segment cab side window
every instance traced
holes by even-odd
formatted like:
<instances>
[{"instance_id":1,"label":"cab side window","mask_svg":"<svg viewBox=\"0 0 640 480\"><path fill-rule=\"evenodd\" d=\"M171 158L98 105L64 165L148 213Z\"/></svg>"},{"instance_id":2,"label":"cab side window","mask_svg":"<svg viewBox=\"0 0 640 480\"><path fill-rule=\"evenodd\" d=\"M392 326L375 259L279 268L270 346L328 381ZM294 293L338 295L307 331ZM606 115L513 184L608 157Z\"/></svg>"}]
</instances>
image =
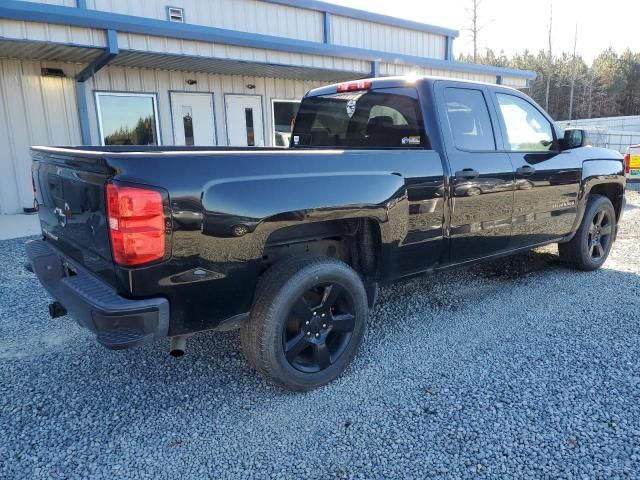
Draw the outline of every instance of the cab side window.
<instances>
[{"instance_id":1,"label":"cab side window","mask_svg":"<svg viewBox=\"0 0 640 480\"><path fill-rule=\"evenodd\" d=\"M532 104L521 98L513 95L497 93L496 96L505 127L507 147L512 151L527 151L531 152L542 151L549 151L554 149L554 138L551 123Z\"/></svg>"},{"instance_id":2,"label":"cab side window","mask_svg":"<svg viewBox=\"0 0 640 480\"><path fill-rule=\"evenodd\" d=\"M444 90L448 122L453 135L453 139L457 149L467 151L496 151L496 146L494 134L488 108L482 90L449 87Z\"/></svg>"}]
</instances>

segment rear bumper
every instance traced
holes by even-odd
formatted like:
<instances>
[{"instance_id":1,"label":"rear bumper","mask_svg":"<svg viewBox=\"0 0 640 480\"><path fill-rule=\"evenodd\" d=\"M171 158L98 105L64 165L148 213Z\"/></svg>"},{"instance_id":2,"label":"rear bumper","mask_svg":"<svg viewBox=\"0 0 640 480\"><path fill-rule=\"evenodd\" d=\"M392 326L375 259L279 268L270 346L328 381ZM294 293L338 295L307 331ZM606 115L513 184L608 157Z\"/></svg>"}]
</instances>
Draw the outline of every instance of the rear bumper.
<instances>
[{"instance_id":1,"label":"rear bumper","mask_svg":"<svg viewBox=\"0 0 640 480\"><path fill-rule=\"evenodd\" d=\"M46 289L68 312L80 325L95 333L97 341L105 347L114 350L134 347L167 335L170 313L168 300L164 298L133 300L118 295L110 286L67 258L43 240L33 240L26 243L26 250L33 271ZM71 269L76 274L68 274Z\"/></svg>"}]
</instances>

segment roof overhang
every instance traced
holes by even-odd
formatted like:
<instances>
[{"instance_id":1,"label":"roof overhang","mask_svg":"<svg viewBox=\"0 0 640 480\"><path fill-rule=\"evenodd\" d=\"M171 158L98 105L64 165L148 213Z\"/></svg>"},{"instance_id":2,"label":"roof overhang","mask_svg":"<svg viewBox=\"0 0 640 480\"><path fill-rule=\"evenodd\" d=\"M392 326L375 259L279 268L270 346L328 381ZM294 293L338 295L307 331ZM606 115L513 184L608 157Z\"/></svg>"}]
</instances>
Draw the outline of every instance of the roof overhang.
<instances>
[{"instance_id":1,"label":"roof overhang","mask_svg":"<svg viewBox=\"0 0 640 480\"><path fill-rule=\"evenodd\" d=\"M300 80L333 82L361 78L369 75L358 71L328 69L227 59L188 55L177 55L122 49L109 63L110 65L167 70L187 71L191 72L277 78ZM56 44L47 42L4 39L0 37L0 57L23 58L34 60L54 61L87 64L95 63L103 54L104 49L72 44Z\"/></svg>"}]
</instances>

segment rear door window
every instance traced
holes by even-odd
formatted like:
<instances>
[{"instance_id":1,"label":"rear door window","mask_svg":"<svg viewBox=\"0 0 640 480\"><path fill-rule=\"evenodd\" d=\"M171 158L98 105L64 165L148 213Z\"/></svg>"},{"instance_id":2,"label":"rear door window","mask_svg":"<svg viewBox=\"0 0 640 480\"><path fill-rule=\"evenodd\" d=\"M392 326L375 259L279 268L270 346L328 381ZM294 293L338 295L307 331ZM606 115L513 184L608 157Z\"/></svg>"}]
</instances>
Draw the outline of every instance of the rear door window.
<instances>
[{"instance_id":1,"label":"rear door window","mask_svg":"<svg viewBox=\"0 0 640 480\"><path fill-rule=\"evenodd\" d=\"M338 93L305 98L300 107L292 137L292 147L374 148L430 148L428 140L426 136L416 89L409 88L389 88L372 90Z\"/></svg>"},{"instance_id":2,"label":"rear door window","mask_svg":"<svg viewBox=\"0 0 640 480\"><path fill-rule=\"evenodd\" d=\"M447 117L456 148L460 150L471 151L495 151L496 147L494 134L488 109L483 92L477 89L455 88L445 88L444 93L447 111Z\"/></svg>"}]
</instances>

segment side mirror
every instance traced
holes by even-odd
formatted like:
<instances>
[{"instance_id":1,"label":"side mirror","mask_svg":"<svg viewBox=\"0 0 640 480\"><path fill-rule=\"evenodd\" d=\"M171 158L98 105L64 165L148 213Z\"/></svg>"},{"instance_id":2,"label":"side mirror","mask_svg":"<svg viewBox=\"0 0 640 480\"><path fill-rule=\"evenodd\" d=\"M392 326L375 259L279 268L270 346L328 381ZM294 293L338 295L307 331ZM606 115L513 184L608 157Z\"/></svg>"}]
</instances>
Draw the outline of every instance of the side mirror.
<instances>
[{"instance_id":1,"label":"side mirror","mask_svg":"<svg viewBox=\"0 0 640 480\"><path fill-rule=\"evenodd\" d=\"M591 145L590 144L586 130L578 129L567 129L564 133L564 137L561 141L562 150L567 150L587 146Z\"/></svg>"}]
</instances>

